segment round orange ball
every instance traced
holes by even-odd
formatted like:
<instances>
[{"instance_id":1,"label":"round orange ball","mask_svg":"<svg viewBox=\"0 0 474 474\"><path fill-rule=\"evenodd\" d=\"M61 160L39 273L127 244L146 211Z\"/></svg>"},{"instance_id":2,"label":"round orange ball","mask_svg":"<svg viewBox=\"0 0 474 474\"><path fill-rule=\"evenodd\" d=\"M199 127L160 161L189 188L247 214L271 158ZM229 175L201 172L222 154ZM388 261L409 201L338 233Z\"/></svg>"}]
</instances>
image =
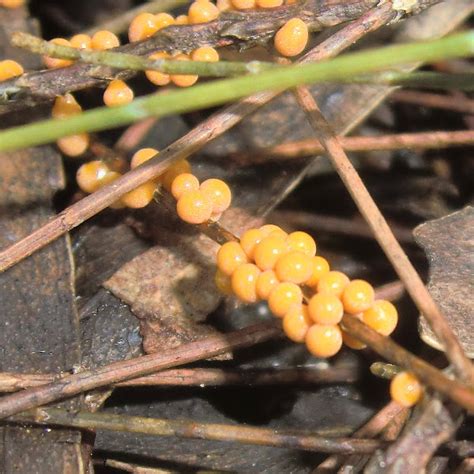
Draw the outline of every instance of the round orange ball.
<instances>
[{"instance_id":1,"label":"round orange ball","mask_svg":"<svg viewBox=\"0 0 474 474\"><path fill-rule=\"evenodd\" d=\"M317 285L317 292L325 292L332 293L339 297L341 296L345 288L350 282L349 278L341 272L337 271L329 271L321 276Z\"/></svg>"},{"instance_id":2,"label":"round orange ball","mask_svg":"<svg viewBox=\"0 0 474 474\"><path fill-rule=\"evenodd\" d=\"M391 380L390 389L390 393L393 400L405 407L410 407L416 404L420 399L423 393L423 389L417 378L412 374L408 372L400 372Z\"/></svg>"},{"instance_id":3,"label":"round orange ball","mask_svg":"<svg viewBox=\"0 0 474 474\"><path fill-rule=\"evenodd\" d=\"M231 191L228 185L223 181L219 179L212 178L206 180L200 185L200 189L203 193L207 195L212 202L213 206L213 213L218 214L223 212L228 209L231 203L232 195Z\"/></svg>"},{"instance_id":4,"label":"round orange ball","mask_svg":"<svg viewBox=\"0 0 474 474\"><path fill-rule=\"evenodd\" d=\"M217 253L217 265L220 270L225 274L230 276L239 266L245 263L248 263L248 259L245 253L242 248L238 242L225 242L219 249Z\"/></svg>"},{"instance_id":5,"label":"round orange ball","mask_svg":"<svg viewBox=\"0 0 474 474\"><path fill-rule=\"evenodd\" d=\"M270 235L265 237L255 246L254 255L255 262L262 271L273 269L281 255L283 255L287 250L287 245L285 240L279 236Z\"/></svg>"},{"instance_id":6,"label":"round orange ball","mask_svg":"<svg viewBox=\"0 0 474 474\"><path fill-rule=\"evenodd\" d=\"M270 293L268 300L268 304L271 311L276 317L283 318L293 305L300 305L302 302L303 296L301 288L296 284L288 282L278 283Z\"/></svg>"},{"instance_id":7,"label":"round orange ball","mask_svg":"<svg viewBox=\"0 0 474 474\"><path fill-rule=\"evenodd\" d=\"M258 299L256 289L257 279L261 272L259 268L255 265L250 263L246 263L239 266L233 273L231 279L232 289L235 295L241 300L246 303L255 303Z\"/></svg>"},{"instance_id":8,"label":"round orange ball","mask_svg":"<svg viewBox=\"0 0 474 474\"><path fill-rule=\"evenodd\" d=\"M317 357L324 358L333 356L342 348L342 336L340 328L336 325L328 325L314 324L308 331L306 335L305 342L309 352Z\"/></svg>"},{"instance_id":9,"label":"round orange ball","mask_svg":"<svg viewBox=\"0 0 474 474\"><path fill-rule=\"evenodd\" d=\"M317 293L309 300L309 313L314 322L321 324L327 324L331 325L339 323L341 321L343 314L343 306L339 298L331 293Z\"/></svg>"},{"instance_id":10,"label":"round orange ball","mask_svg":"<svg viewBox=\"0 0 474 474\"><path fill-rule=\"evenodd\" d=\"M313 270L313 266L311 260L307 255L300 251L296 250L282 254L277 261L275 267L275 272L280 281L287 281L299 284L303 283L311 277Z\"/></svg>"},{"instance_id":11,"label":"round orange ball","mask_svg":"<svg viewBox=\"0 0 474 474\"><path fill-rule=\"evenodd\" d=\"M385 336L389 336L396 328L398 321L398 312L394 305L388 301L382 300L376 300L370 308L362 313L362 319L364 323L379 333Z\"/></svg>"},{"instance_id":12,"label":"round orange ball","mask_svg":"<svg viewBox=\"0 0 474 474\"><path fill-rule=\"evenodd\" d=\"M193 175L189 173L184 173L177 176L172 183L171 192L175 199L179 199L185 192L199 190L199 180Z\"/></svg>"},{"instance_id":13,"label":"round orange ball","mask_svg":"<svg viewBox=\"0 0 474 474\"><path fill-rule=\"evenodd\" d=\"M374 301L375 292L372 286L364 280L352 280L344 289L342 295L342 301L345 311L350 314L357 314L370 308Z\"/></svg>"},{"instance_id":14,"label":"round orange ball","mask_svg":"<svg viewBox=\"0 0 474 474\"><path fill-rule=\"evenodd\" d=\"M295 342L300 343L304 342L306 335L312 324L313 324L309 315L307 305L295 305L286 313L283 319L283 329L288 338Z\"/></svg>"},{"instance_id":15,"label":"round orange ball","mask_svg":"<svg viewBox=\"0 0 474 474\"><path fill-rule=\"evenodd\" d=\"M184 221L193 224L201 224L207 221L211 217L212 211L212 203L207 196L199 190L194 191L188 191L181 196L177 202L177 215Z\"/></svg>"}]
</instances>

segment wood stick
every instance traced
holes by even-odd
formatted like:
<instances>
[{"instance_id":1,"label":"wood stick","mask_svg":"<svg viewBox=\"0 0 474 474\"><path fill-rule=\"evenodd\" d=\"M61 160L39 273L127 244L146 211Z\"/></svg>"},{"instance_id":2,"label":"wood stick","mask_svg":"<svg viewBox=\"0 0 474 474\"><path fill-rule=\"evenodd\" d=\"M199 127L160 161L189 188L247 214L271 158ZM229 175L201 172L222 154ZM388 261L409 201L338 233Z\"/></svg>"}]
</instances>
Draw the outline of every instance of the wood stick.
<instances>
[{"instance_id":1,"label":"wood stick","mask_svg":"<svg viewBox=\"0 0 474 474\"><path fill-rule=\"evenodd\" d=\"M387 445L384 441L368 439L328 437L263 428L252 427L245 425L232 425L204 423L188 420L176 420L160 419L121 415L107 413L69 412L63 409L43 408L34 411L32 415L26 414L11 419L11 421L31 421L42 424L52 425L69 426L91 430L107 430L161 436L174 436L182 438L215 440L255 445L279 447L290 449L330 453L350 454L357 453L370 453Z\"/></svg>"},{"instance_id":2,"label":"wood stick","mask_svg":"<svg viewBox=\"0 0 474 474\"><path fill-rule=\"evenodd\" d=\"M375 438L390 422L390 421L405 409L392 400L379 411L364 425L356 431L354 432L353 436L356 437ZM329 457L315 468L312 472L312 474L326 474L329 472L334 472L343 461L342 455L334 455Z\"/></svg>"},{"instance_id":3,"label":"wood stick","mask_svg":"<svg viewBox=\"0 0 474 474\"><path fill-rule=\"evenodd\" d=\"M411 297L420 311L427 320L434 332L445 348L446 354L456 370L457 375L469 385L474 384L474 374L473 367L463 350L457 338L431 295L395 237L391 229L343 149L320 110L313 97L307 88L298 88L296 94L298 101L307 114L308 118L318 138L326 150L328 156L352 197L359 210L370 226L377 240L387 256Z\"/></svg>"},{"instance_id":4,"label":"wood stick","mask_svg":"<svg viewBox=\"0 0 474 474\"><path fill-rule=\"evenodd\" d=\"M474 114L474 100L470 100L466 98L459 98L452 95L444 95L417 91L402 90L394 92L391 99L400 102L418 105L430 108L437 108L467 114Z\"/></svg>"},{"instance_id":5,"label":"wood stick","mask_svg":"<svg viewBox=\"0 0 474 474\"><path fill-rule=\"evenodd\" d=\"M342 322L343 329L348 331L351 335L366 344L383 357L409 371L413 372L422 383L435 389L448 398L454 401L471 412L474 412L474 391L458 381L449 378L438 369L411 353L396 343L391 339L381 335L354 317L349 315L344 315Z\"/></svg>"},{"instance_id":6,"label":"wood stick","mask_svg":"<svg viewBox=\"0 0 474 474\"><path fill-rule=\"evenodd\" d=\"M139 357L129 360L113 363L97 369L83 371L76 374L70 375L48 384L32 388L0 398L0 419L4 418L29 409L55 401L76 395L82 392L109 385L136 377L149 375L160 370L171 368L218 355L228 351L250 346L281 336L281 330L273 323L264 323L248 327L231 333L211 337L182 345L174 349Z\"/></svg>"},{"instance_id":7,"label":"wood stick","mask_svg":"<svg viewBox=\"0 0 474 474\"><path fill-rule=\"evenodd\" d=\"M394 134L377 136L358 136L350 137L338 136L340 143L346 152L357 152L386 151L408 149L437 149L455 146L464 146L474 144L474 131L470 130L460 131L442 131ZM307 139L301 141L285 143L273 147L253 150L248 154L243 155L239 154L234 158L241 164L253 164L270 160L279 160L299 158L326 152L318 139Z\"/></svg>"},{"instance_id":8,"label":"wood stick","mask_svg":"<svg viewBox=\"0 0 474 474\"><path fill-rule=\"evenodd\" d=\"M357 367L351 366L338 366L321 369L314 367L308 368L274 369L211 369L201 368L165 370L148 376L135 378L113 384L113 387L177 386L225 386L234 385L238 386L245 385L257 386L264 385L313 385L339 383L351 383L357 380L360 375ZM0 372L0 392L13 392L50 383L61 378L61 376L50 374L29 374L5 372Z\"/></svg>"}]
</instances>

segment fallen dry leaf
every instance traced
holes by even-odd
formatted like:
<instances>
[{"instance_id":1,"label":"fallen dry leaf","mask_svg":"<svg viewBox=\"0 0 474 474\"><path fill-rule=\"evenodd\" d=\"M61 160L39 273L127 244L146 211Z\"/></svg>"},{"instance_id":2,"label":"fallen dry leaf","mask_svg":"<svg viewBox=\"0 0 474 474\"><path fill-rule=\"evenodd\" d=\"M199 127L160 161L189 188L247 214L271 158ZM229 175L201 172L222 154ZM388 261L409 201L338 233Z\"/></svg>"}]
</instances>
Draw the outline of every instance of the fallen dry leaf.
<instances>
[{"instance_id":1,"label":"fallen dry leaf","mask_svg":"<svg viewBox=\"0 0 474 474\"><path fill-rule=\"evenodd\" d=\"M141 333L144 339L144 350L148 353L175 347L183 343L216 334L216 330L203 323L209 314L217 308L221 297L214 284L215 260L218 245L207 237L198 233L190 226L182 224L168 211L153 205L153 209L147 216L147 222L159 222L161 225L155 227L148 225L148 236L159 243L124 265L110 278L105 282L104 286L129 305L136 316L140 319ZM224 220L234 232L240 233L244 222L252 224L255 220L237 209L231 209Z\"/></svg>"},{"instance_id":2,"label":"fallen dry leaf","mask_svg":"<svg viewBox=\"0 0 474 474\"><path fill-rule=\"evenodd\" d=\"M474 322L472 315L474 311L474 301L472 296L474 292L474 207L468 207L462 210L438 219L426 222L415 229L414 234L417 241L424 249L429 260L430 268L429 290L447 318L449 323L469 357L474 358ZM425 342L436 349L443 350L441 345L424 318L420 318L420 335Z\"/></svg>"}]
</instances>

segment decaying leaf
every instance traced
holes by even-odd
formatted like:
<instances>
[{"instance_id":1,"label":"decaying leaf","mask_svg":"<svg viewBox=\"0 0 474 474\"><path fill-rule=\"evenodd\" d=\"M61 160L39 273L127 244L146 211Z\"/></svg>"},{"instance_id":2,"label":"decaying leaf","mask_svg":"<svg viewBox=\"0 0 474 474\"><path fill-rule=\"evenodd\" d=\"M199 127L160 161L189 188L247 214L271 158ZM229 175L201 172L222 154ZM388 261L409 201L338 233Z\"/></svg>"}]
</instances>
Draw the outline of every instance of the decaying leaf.
<instances>
[{"instance_id":1,"label":"decaying leaf","mask_svg":"<svg viewBox=\"0 0 474 474\"><path fill-rule=\"evenodd\" d=\"M213 331L200 323L216 308L219 301L219 296L213 281L214 268L211 262L218 246L204 236L188 236L184 237L170 236L167 245L153 247L126 264L105 283L105 287L131 306L133 312L141 320L141 331L144 338L144 348L147 353L174 347L184 342L195 340Z\"/></svg>"},{"instance_id":2,"label":"decaying leaf","mask_svg":"<svg viewBox=\"0 0 474 474\"><path fill-rule=\"evenodd\" d=\"M434 298L441 308L449 323L469 357L474 357L474 323L472 316L474 309L474 301L472 296L474 292L474 207L469 207L439 219L427 222L417 227L414 232L417 241L424 249L430 262L430 270L429 289ZM424 318L420 318L420 335L425 342L436 349L443 350L441 345Z\"/></svg>"}]
</instances>

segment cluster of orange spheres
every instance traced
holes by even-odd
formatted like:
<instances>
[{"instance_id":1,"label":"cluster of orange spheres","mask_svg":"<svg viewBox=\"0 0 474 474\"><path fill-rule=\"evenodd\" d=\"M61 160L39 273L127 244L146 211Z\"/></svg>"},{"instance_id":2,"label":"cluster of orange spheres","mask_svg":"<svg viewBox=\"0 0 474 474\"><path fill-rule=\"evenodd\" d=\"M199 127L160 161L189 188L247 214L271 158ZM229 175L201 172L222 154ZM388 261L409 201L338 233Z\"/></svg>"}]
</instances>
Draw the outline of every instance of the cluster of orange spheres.
<instances>
[{"instance_id":1,"label":"cluster of orange spheres","mask_svg":"<svg viewBox=\"0 0 474 474\"><path fill-rule=\"evenodd\" d=\"M66 156L77 157L83 154L87 150L90 141L88 133L81 133L59 138L56 143L58 147ZM56 97L52 110L52 118L67 118L82 113L82 106L77 102L73 95L68 93L67 95Z\"/></svg>"},{"instance_id":2,"label":"cluster of orange spheres","mask_svg":"<svg viewBox=\"0 0 474 474\"><path fill-rule=\"evenodd\" d=\"M105 50L120 46L120 39L113 33L106 30L99 30L91 36L84 34L79 34L75 35L69 40L62 38L55 38L49 41L54 44L81 49ZM52 58L44 55L43 60L47 68L53 69L70 66L73 62L73 61L65 59Z\"/></svg>"},{"instance_id":3,"label":"cluster of orange spheres","mask_svg":"<svg viewBox=\"0 0 474 474\"><path fill-rule=\"evenodd\" d=\"M91 49L100 51L118 47L120 44L119 38L112 32L105 30L99 30L91 36L84 34L79 34L75 35L69 40L62 38L53 38L50 43L81 49ZM132 101L134 97L133 90L129 87L121 80L112 80L108 85L104 93L103 98L105 105L113 107L126 104ZM42 58L46 66L51 69L70 66L74 62L70 60L53 58L46 56Z\"/></svg>"},{"instance_id":4,"label":"cluster of orange spheres","mask_svg":"<svg viewBox=\"0 0 474 474\"><path fill-rule=\"evenodd\" d=\"M148 181L122 196L119 200L110 207L115 208L120 208L127 207L136 209L145 207L152 201L155 191L159 185L171 191L171 186L177 175L190 172L191 166L187 160L180 160L172 165L161 175L156 180ZM100 160L95 160L86 163L80 166L76 174L76 181L81 190L87 193L92 193L122 176L118 171L112 169L104 162ZM133 156L130 163L130 168L133 169L154 157L160 152L153 148L144 148L137 151Z\"/></svg>"},{"instance_id":5,"label":"cluster of orange spheres","mask_svg":"<svg viewBox=\"0 0 474 474\"><path fill-rule=\"evenodd\" d=\"M182 61L192 61L215 62L219 61L219 54L215 48L208 46L204 46L192 51L190 55L182 53L178 53L171 55L163 51L155 53L149 56L149 59L155 60L162 59L170 59ZM144 72L149 81L158 86L164 86L169 84L170 82L179 87L189 87L196 83L198 79L198 75L184 74L166 74L158 71L148 70Z\"/></svg>"},{"instance_id":6,"label":"cluster of orange spheres","mask_svg":"<svg viewBox=\"0 0 474 474\"><path fill-rule=\"evenodd\" d=\"M217 264L216 283L219 289L226 294L233 294L246 303L254 303L260 300L266 300L272 313L283 320L283 328L287 336L295 342L304 342L311 353L319 357L329 357L335 355L344 343L352 348L361 349L365 346L343 331L339 324L345 313L358 318L383 335L388 335L395 329L398 319L397 311L390 302L383 300L375 300L374 290L370 284L362 280L351 280L341 272L331 270L326 259L316 255L316 243L309 234L299 231L288 234L276 225L264 225L263 227L247 230L242 236L239 242L228 242L221 246L217 254ZM315 294L305 302L302 285Z\"/></svg>"},{"instance_id":7,"label":"cluster of orange spheres","mask_svg":"<svg viewBox=\"0 0 474 474\"><path fill-rule=\"evenodd\" d=\"M230 189L226 183L219 179L212 178L206 180L200 184L196 176L190 173L182 173L175 177L171 186L171 192L177 201L176 207L178 216L186 222L193 224L202 224L210 219L217 220L226 209L230 206L232 197Z\"/></svg>"},{"instance_id":8,"label":"cluster of orange spheres","mask_svg":"<svg viewBox=\"0 0 474 474\"><path fill-rule=\"evenodd\" d=\"M423 394L423 388L417 378L411 372L401 371L391 380L390 389L391 398L404 407L410 407L416 404L421 398Z\"/></svg>"}]
</instances>

